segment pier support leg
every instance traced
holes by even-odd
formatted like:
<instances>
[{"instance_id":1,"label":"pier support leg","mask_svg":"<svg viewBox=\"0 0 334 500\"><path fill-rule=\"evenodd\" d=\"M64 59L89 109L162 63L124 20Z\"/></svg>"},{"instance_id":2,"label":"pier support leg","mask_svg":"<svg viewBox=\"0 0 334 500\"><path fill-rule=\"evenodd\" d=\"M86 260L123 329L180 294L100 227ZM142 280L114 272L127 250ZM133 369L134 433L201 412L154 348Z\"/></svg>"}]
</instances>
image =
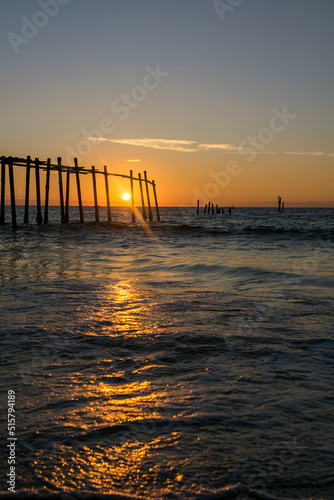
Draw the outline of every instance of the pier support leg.
<instances>
[{"instance_id":1,"label":"pier support leg","mask_svg":"<svg viewBox=\"0 0 334 500\"><path fill-rule=\"evenodd\" d=\"M39 158L35 158L35 168L36 188L36 200L37 208L36 217L36 221L38 225L42 224L43 221L41 209L41 205L40 186L40 177L39 162Z\"/></svg>"},{"instance_id":2,"label":"pier support leg","mask_svg":"<svg viewBox=\"0 0 334 500\"><path fill-rule=\"evenodd\" d=\"M143 218L146 222L147 219L147 216L145 206L143 191L142 182L141 174L139 172L138 175L139 183L141 199L142 207L142 214Z\"/></svg>"},{"instance_id":3,"label":"pier support leg","mask_svg":"<svg viewBox=\"0 0 334 500\"><path fill-rule=\"evenodd\" d=\"M58 171L58 176L59 190L60 202L61 222L63 225L65 222L64 202L63 188L62 173L61 157L57 157Z\"/></svg>"},{"instance_id":4,"label":"pier support leg","mask_svg":"<svg viewBox=\"0 0 334 500\"><path fill-rule=\"evenodd\" d=\"M45 190L45 195L44 214L44 224L48 224L48 215L49 201L49 197L50 177L50 169L51 159L49 158L47 160L46 181Z\"/></svg>"},{"instance_id":5,"label":"pier support leg","mask_svg":"<svg viewBox=\"0 0 334 500\"><path fill-rule=\"evenodd\" d=\"M1 200L0 221L0 225L4 225L5 223L5 170L6 164L5 159L3 156L1 159Z\"/></svg>"},{"instance_id":6,"label":"pier support leg","mask_svg":"<svg viewBox=\"0 0 334 500\"><path fill-rule=\"evenodd\" d=\"M13 166L13 162L12 157L9 157L8 165L9 169L9 179L10 189L11 207L12 223L12 227L15 228L17 227L16 211L15 198L15 190L14 181Z\"/></svg>"},{"instance_id":7,"label":"pier support leg","mask_svg":"<svg viewBox=\"0 0 334 500\"><path fill-rule=\"evenodd\" d=\"M98 201L97 196L96 179L96 175L95 166L92 166L92 171L93 189L94 198L95 214L95 222L98 223L99 223L99 218Z\"/></svg>"},{"instance_id":8,"label":"pier support leg","mask_svg":"<svg viewBox=\"0 0 334 500\"><path fill-rule=\"evenodd\" d=\"M134 223L136 221L135 216L134 197L134 193L133 180L133 172L134 171L130 170L130 181L131 199L131 205L132 219L132 223Z\"/></svg>"},{"instance_id":9,"label":"pier support leg","mask_svg":"<svg viewBox=\"0 0 334 500\"><path fill-rule=\"evenodd\" d=\"M107 166L104 166L105 187L106 191L106 196L107 210L107 214L108 222L110 222L112 221L110 203L109 186L108 179L108 175Z\"/></svg>"},{"instance_id":10,"label":"pier support leg","mask_svg":"<svg viewBox=\"0 0 334 500\"><path fill-rule=\"evenodd\" d=\"M65 205L65 222L68 223L69 221L69 205L70 187L70 170L71 169L67 168L66 177L66 186Z\"/></svg>"},{"instance_id":11,"label":"pier support leg","mask_svg":"<svg viewBox=\"0 0 334 500\"><path fill-rule=\"evenodd\" d=\"M76 179L78 198L79 212L80 218L80 222L83 223L84 223L83 209L82 204L81 190L80 183L80 176L79 171L78 162L77 158L74 158L75 166Z\"/></svg>"},{"instance_id":12,"label":"pier support leg","mask_svg":"<svg viewBox=\"0 0 334 500\"><path fill-rule=\"evenodd\" d=\"M29 220L29 199L30 179L31 159L31 157L27 155L26 179L25 198L25 204L24 219L24 223L27 224Z\"/></svg>"},{"instance_id":13,"label":"pier support leg","mask_svg":"<svg viewBox=\"0 0 334 500\"><path fill-rule=\"evenodd\" d=\"M156 185L153 179L152 182L152 183L154 195L155 200L156 208L157 221L160 221L160 216L158 204L156 190Z\"/></svg>"},{"instance_id":14,"label":"pier support leg","mask_svg":"<svg viewBox=\"0 0 334 500\"><path fill-rule=\"evenodd\" d=\"M147 177L147 173L148 172L144 171L144 176L146 188L146 192L148 205L149 219L151 221L153 220L153 216L151 208L149 192L148 182Z\"/></svg>"}]
</instances>

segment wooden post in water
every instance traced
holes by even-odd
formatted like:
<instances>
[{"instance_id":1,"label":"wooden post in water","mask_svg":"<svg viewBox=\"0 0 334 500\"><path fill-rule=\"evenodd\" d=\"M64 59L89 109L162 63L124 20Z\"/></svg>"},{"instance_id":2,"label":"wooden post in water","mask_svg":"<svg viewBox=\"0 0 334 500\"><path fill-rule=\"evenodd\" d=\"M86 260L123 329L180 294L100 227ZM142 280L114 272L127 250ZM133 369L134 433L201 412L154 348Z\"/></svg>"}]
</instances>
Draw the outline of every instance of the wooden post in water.
<instances>
[{"instance_id":1,"label":"wooden post in water","mask_svg":"<svg viewBox=\"0 0 334 500\"><path fill-rule=\"evenodd\" d=\"M219 211L218 206L216 203L216 212L218 215Z\"/></svg>"},{"instance_id":2,"label":"wooden post in water","mask_svg":"<svg viewBox=\"0 0 334 500\"><path fill-rule=\"evenodd\" d=\"M109 190L108 177L107 166L104 166L105 187L106 191L107 213L108 222L111 222L112 218L111 216L110 199Z\"/></svg>"},{"instance_id":3,"label":"wooden post in water","mask_svg":"<svg viewBox=\"0 0 334 500\"><path fill-rule=\"evenodd\" d=\"M214 205L212 202L212 214L214 214Z\"/></svg>"},{"instance_id":4,"label":"wooden post in water","mask_svg":"<svg viewBox=\"0 0 334 500\"><path fill-rule=\"evenodd\" d=\"M75 168L76 180L78 197L79 211L80 219L80 223L84 223L83 209L82 206L81 190L80 183L80 176L79 171L78 162L77 158L74 158Z\"/></svg>"},{"instance_id":5,"label":"wooden post in water","mask_svg":"<svg viewBox=\"0 0 334 500\"><path fill-rule=\"evenodd\" d=\"M50 169L51 159L49 158L48 157L47 162L46 179L45 192L45 196L44 215L44 224L48 224L48 215L49 201L49 197L50 177Z\"/></svg>"},{"instance_id":6,"label":"wooden post in water","mask_svg":"<svg viewBox=\"0 0 334 500\"><path fill-rule=\"evenodd\" d=\"M27 156L26 176L26 180L25 197L25 204L24 219L24 223L28 223L29 219L29 198L30 178L31 160L31 156Z\"/></svg>"},{"instance_id":7,"label":"wooden post in water","mask_svg":"<svg viewBox=\"0 0 334 500\"><path fill-rule=\"evenodd\" d=\"M8 157L9 177L10 191L11 205L12 223L12 227L15 228L17 227L16 211L15 198L14 173L13 175L13 162L12 157Z\"/></svg>"},{"instance_id":8,"label":"wooden post in water","mask_svg":"<svg viewBox=\"0 0 334 500\"><path fill-rule=\"evenodd\" d=\"M142 207L142 215L144 220L146 221L147 219L147 215L146 213L144 200L143 191L141 175L142 174L138 173L139 184L140 188L141 199Z\"/></svg>"},{"instance_id":9,"label":"wooden post in water","mask_svg":"<svg viewBox=\"0 0 334 500\"><path fill-rule=\"evenodd\" d=\"M281 198L282 197L278 196L278 211L281 212Z\"/></svg>"},{"instance_id":10,"label":"wooden post in water","mask_svg":"<svg viewBox=\"0 0 334 500\"><path fill-rule=\"evenodd\" d=\"M210 216L211 203L210 201L208 204L208 213Z\"/></svg>"},{"instance_id":11,"label":"wooden post in water","mask_svg":"<svg viewBox=\"0 0 334 500\"><path fill-rule=\"evenodd\" d=\"M204 212L205 215L207 210L207 205L205 205Z\"/></svg>"},{"instance_id":12,"label":"wooden post in water","mask_svg":"<svg viewBox=\"0 0 334 500\"><path fill-rule=\"evenodd\" d=\"M199 200L197 200L197 212L195 213L199 214Z\"/></svg>"},{"instance_id":13,"label":"wooden post in water","mask_svg":"<svg viewBox=\"0 0 334 500\"><path fill-rule=\"evenodd\" d=\"M144 171L144 176L145 180L146 190L148 204L149 220L152 221L153 219L153 215L152 213L150 201L149 190L147 178L147 173L148 172Z\"/></svg>"},{"instance_id":14,"label":"wooden post in water","mask_svg":"<svg viewBox=\"0 0 334 500\"><path fill-rule=\"evenodd\" d=\"M58 173L59 190L60 202L61 222L61 224L65 223L64 203L63 187L62 176L62 172L61 157L57 157Z\"/></svg>"},{"instance_id":15,"label":"wooden post in water","mask_svg":"<svg viewBox=\"0 0 334 500\"><path fill-rule=\"evenodd\" d=\"M35 158L35 169L36 189L36 206L37 204L36 220L38 225L42 224L43 220L41 209L41 205L40 184L40 177L39 162L39 158Z\"/></svg>"},{"instance_id":16,"label":"wooden post in water","mask_svg":"<svg viewBox=\"0 0 334 500\"><path fill-rule=\"evenodd\" d=\"M134 198L134 194L133 179L133 172L134 171L130 170L130 183L131 201L131 205L132 219L132 223L134 223L136 219L135 218Z\"/></svg>"},{"instance_id":17,"label":"wooden post in water","mask_svg":"<svg viewBox=\"0 0 334 500\"><path fill-rule=\"evenodd\" d=\"M281 212L285 211L284 210L284 202L282 202L282 205Z\"/></svg>"},{"instance_id":18,"label":"wooden post in water","mask_svg":"<svg viewBox=\"0 0 334 500\"><path fill-rule=\"evenodd\" d=\"M152 182L152 183L154 195L155 200L156 208L157 221L160 221L160 216L158 204L156 190L156 185L153 179Z\"/></svg>"},{"instance_id":19,"label":"wooden post in water","mask_svg":"<svg viewBox=\"0 0 334 500\"><path fill-rule=\"evenodd\" d=\"M92 170L93 188L94 197L95 215L95 222L97 223L99 222L99 218L98 201L97 196L96 179L95 166L92 166Z\"/></svg>"},{"instance_id":20,"label":"wooden post in water","mask_svg":"<svg viewBox=\"0 0 334 500\"><path fill-rule=\"evenodd\" d=\"M68 223L69 221L69 205L70 187L70 169L68 166L66 174L66 186L65 205L65 212L64 216L65 218L65 222Z\"/></svg>"},{"instance_id":21,"label":"wooden post in water","mask_svg":"<svg viewBox=\"0 0 334 500\"><path fill-rule=\"evenodd\" d=\"M1 203L0 220L0 224L3 225L5 224L5 170L6 164L5 157L2 157L1 160Z\"/></svg>"}]
</instances>

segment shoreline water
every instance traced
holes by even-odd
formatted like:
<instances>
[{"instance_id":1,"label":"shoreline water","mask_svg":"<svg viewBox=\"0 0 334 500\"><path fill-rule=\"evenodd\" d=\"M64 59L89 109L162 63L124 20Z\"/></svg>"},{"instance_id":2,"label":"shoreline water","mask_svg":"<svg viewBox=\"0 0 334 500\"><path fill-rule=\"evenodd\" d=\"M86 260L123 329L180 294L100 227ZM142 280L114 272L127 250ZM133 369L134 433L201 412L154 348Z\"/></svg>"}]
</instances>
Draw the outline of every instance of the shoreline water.
<instances>
[{"instance_id":1,"label":"shoreline water","mask_svg":"<svg viewBox=\"0 0 334 500\"><path fill-rule=\"evenodd\" d=\"M334 284L332 261L334 227L332 209L291 210L280 214L264 209L236 209L232 216L196 217L194 208L161 209L162 221L144 227L126 222L130 211L118 211L115 225L80 224L37 226L33 223L14 231L7 226L0 229L2 295L0 301L3 321L0 327L2 348L1 392L15 389L17 405L18 466L17 491L46 488L63 493L77 490L95 495L105 491L147 498L202 498L242 498L330 498L334 479L332 471L331 394L333 386L333 320L332 303Z\"/></svg>"}]
</instances>

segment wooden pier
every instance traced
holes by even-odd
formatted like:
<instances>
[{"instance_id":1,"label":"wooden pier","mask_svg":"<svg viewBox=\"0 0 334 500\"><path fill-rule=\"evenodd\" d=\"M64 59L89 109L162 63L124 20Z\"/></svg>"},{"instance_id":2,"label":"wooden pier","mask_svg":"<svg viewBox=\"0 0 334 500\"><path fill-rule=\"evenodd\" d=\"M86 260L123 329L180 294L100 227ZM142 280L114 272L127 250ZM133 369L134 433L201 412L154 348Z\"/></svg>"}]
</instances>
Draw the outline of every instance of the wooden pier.
<instances>
[{"instance_id":1,"label":"wooden pier","mask_svg":"<svg viewBox=\"0 0 334 500\"><path fill-rule=\"evenodd\" d=\"M60 217L61 224L69 223L70 187L70 179L75 178L80 223L84 223L84 218L80 179L82 175L91 175L93 188L95 215L95 222L100 222L96 179L98 175L104 175L106 196L107 216L108 222L112 223L110 200L109 181L110 177L121 177L129 180L130 196L130 203L132 222L136 222L135 207L135 183L139 188L143 219L147 221L147 211L149 220L153 222L153 214L150 199L150 187L152 188L156 211L156 219L160 222L160 218L155 181L148 180L146 170L143 179L140 173L135 177L131 169L129 175L108 172L107 166L103 166L103 171L98 170L95 166L88 168L78 165L78 160L74 157L74 166L63 165L61 157L57 157L57 163L52 163L49 157L45 162L36 157L33 161L29 155L25 158L1 156L1 184L0 195L1 199L0 210L0 225L5 225L5 206L6 172L7 166L9 183L12 227L17 228L17 222L14 177L14 167L25 167L25 184L24 223L29 223L29 197L31 181L30 174L31 169L35 169L36 197L36 221L38 225L48 224L50 185L52 172L57 172L59 195ZM46 172L44 207L44 217L42 213L40 171ZM146 195L147 206L145 202L144 191ZM63 182L65 176L65 188ZM145 192L143 188L143 182L145 186Z\"/></svg>"},{"instance_id":2,"label":"wooden pier","mask_svg":"<svg viewBox=\"0 0 334 500\"><path fill-rule=\"evenodd\" d=\"M203 214L213 215L216 214L224 214L224 207L220 207L216 204L215 206L212 202L207 202L209 203L205 205ZM200 203L198 199L196 210L196 214L200 214ZM229 215L233 214L232 213L233 206L230 206L225 208L229 209L228 210Z\"/></svg>"}]
</instances>

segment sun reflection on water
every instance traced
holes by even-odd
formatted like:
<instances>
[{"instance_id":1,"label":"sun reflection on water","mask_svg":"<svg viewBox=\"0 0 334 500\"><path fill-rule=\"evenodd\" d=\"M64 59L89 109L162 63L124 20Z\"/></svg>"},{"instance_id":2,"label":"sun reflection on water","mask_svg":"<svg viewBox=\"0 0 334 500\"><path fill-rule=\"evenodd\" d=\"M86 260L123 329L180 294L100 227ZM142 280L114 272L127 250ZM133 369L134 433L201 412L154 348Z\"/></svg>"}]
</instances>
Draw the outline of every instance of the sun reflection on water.
<instances>
[{"instance_id":1,"label":"sun reflection on water","mask_svg":"<svg viewBox=\"0 0 334 500\"><path fill-rule=\"evenodd\" d=\"M151 304L142 289L128 280L107 285L99 295L99 308L87 307L81 321L81 332L91 345L94 352L89 370L66 375L66 385L71 396L69 402L58 417L56 426L62 436L61 442L54 443L52 449L39 451L35 463L35 472L42 482L61 489L76 489L103 492L118 491L131 494L145 493L151 497L162 490L158 478L161 467L160 453L166 454L166 450L178 442L179 436L167 429L162 432L158 422L164 422L165 408L169 401L168 388L151 376L154 370L164 369L164 365L153 362L149 347L146 353L138 353L138 358L128 358L114 347L108 352L107 347L115 338L115 345L122 339L154 338L157 329L149 319ZM164 484L167 489L174 484L179 471L171 466Z\"/></svg>"},{"instance_id":2,"label":"sun reflection on water","mask_svg":"<svg viewBox=\"0 0 334 500\"><path fill-rule=\"evenodd\" d=\"M90 314L82 318L82 322L83 326L87 325L87 334L94 335L100 334L108 336L119 336L121 333L123 337L152 336L156 330L156 326L150 317L150 309L155 305L147 297L144 290L129 281L123 281L112 284L106 287L103 294L99 298L99 308L94 311L90 310Z\"/></svg>"}]
</instances>

